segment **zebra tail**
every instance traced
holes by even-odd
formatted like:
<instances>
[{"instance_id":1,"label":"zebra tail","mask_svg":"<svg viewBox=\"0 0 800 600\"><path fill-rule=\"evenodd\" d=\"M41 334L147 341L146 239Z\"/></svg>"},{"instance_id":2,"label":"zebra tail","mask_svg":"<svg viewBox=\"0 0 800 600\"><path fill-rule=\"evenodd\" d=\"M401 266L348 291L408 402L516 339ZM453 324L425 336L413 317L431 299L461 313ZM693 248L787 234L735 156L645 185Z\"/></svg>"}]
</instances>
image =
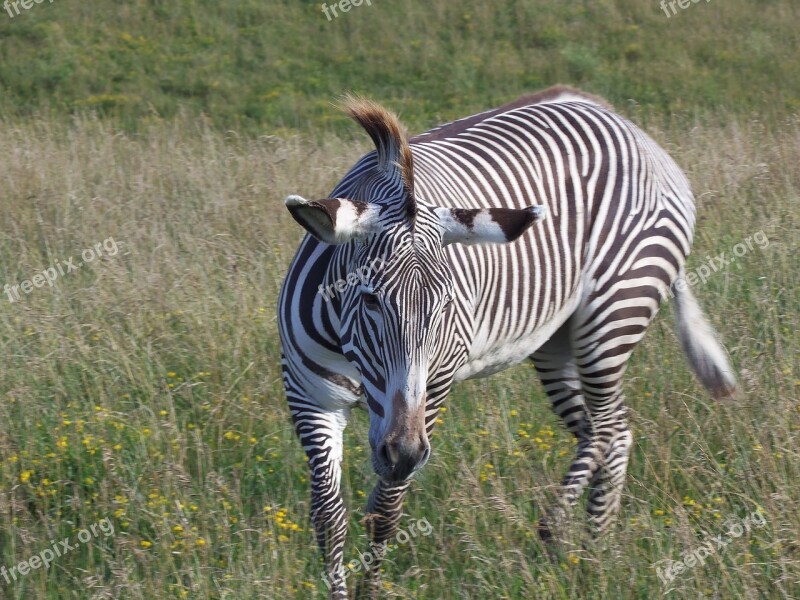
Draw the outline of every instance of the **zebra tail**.
<instances>
[{"instance_id":1,"label":"zebra tail","mask_svg":"<svg viewBox=\"0 0 800 600\"><path fill-rule=\"evenodd\" d=\"M716 335L689 287L685 282L680 285L674 285L676 314L678 326L678 335L685 353L693 370L701 382L717 400L732 396L736 390L736 378L725 351L717 339ZM677 284L683 277L683 272L681 272Z\"/></svg>"}]
</instances>

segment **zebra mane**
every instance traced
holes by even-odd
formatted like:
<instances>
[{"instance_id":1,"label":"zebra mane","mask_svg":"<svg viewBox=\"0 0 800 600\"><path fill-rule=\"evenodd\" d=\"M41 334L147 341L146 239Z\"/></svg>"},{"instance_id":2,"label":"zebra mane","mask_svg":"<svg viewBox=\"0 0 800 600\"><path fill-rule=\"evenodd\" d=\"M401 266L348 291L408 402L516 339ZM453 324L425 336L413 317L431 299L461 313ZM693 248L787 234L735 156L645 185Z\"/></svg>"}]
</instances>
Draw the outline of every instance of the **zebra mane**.
<instances>
[{"instance_id":1,"label":"zebra mane","mask_svg":"<svg viewBox=\"0 0 800 600\"><path fill-rule=\"evenodd\" d=\"M559 84L546 89L530 94L524 95L514 101L502 106L499 110L503 111L515 108L536 104L541 104L557 102L569 102L573 101L586 102L599 105L608 110L613 111L614 109L610 103L602 97L588 93L576 88L567 85Z\"/></svg>"},{"instance_id":2,"label":"zebra mane","mask_svg":"<svg viewBox=\"0 0 800 600\"><path fill-rule=\"evenodd\" d=\"M371 138L376 148L379 170L390 176L399 176L403 186L407 216L413 221L417 213L417 208L414 196L413 173L413 160L405 128L395 114L371 100L353 95L346 95L340 103L345 113L361 125Z\"/></svg>"}]
</instances>

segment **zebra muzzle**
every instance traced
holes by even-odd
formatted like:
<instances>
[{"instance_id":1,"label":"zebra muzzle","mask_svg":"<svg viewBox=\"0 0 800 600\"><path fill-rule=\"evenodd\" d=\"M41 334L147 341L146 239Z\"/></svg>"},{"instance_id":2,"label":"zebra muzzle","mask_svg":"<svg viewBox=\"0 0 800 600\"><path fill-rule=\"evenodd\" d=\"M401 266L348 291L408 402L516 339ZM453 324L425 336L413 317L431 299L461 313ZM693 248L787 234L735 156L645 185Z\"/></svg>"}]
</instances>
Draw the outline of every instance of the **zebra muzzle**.
<instances>
[{"instance_id":1,"label":"zebra muzzle","mask_svg":"<svg viewBox=\"0 0 800 600\"><path fill-rule=\"evenodd\" d=\"M401 393L397 392L393 399L393 410L392 419L382 442L375 447L373 459L376 472L380 476L391 481L401 481L406 479L425 464L430 454L430 447L425 427L425 398L420 399L417 407L409 409Z\"/></svg>"}]
</instances>

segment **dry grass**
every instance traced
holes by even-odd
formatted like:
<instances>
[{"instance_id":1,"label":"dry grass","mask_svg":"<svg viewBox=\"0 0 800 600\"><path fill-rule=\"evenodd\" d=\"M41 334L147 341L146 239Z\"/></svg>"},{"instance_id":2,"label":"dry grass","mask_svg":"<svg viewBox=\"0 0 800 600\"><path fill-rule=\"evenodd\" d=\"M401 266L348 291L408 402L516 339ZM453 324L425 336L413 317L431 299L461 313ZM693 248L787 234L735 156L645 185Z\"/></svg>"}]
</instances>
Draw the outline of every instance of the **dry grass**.
<instances>
[{"instance_id":1,"label":"dry grass","mask_svg":"<svg viewBox=\"0 0 800 600\"><path fill-rule=\"evenodd\" d=\"M4 208L0 256L4 283L15 284L112 236L120 250L12 303L0 295L0 333L5 359L0 381L0 546L6 568L103 518L113 521L114 536L100 537L9 585L0 576L0 598L304 598L322 594L319 559L307 525L308 485L302 453L289 425L280 380L275 306L279 285L302 233L279 202L287 193L324 194L365 147L333 138L313 143L301 139L241 138L187 120L154 126L135 137L116 133L101 121L79 120L67 127L39 121L0 129L0 194ZM670 597L789 598L800 596L798 555L800 484L800 353L797 251L800 214L800 127L795 120L770 125L732 120L718 125L649 125L688 171L700 201L694 266L763 230L770 247L750 252L696 290L742 373L742 397L715 405L689 376L666 309L633 359L627 385L636 443L621 523L608 538L548 561L532 526L568 462L572 444L555 420L529 366L456 388L433 442L433 460L417 480L406 508L411 518L427 517L434 532L393 552L385 570L389 598L647 598L666 591L651 565L701 545L704 531L721 534L725 519L743 517L760 507L768 524L741 537L675 582ZM370 484L365 415L358 414L347 434L345 481L352 518L351 538L364 545L359 520Z\"/></svg>"}]
</instances>

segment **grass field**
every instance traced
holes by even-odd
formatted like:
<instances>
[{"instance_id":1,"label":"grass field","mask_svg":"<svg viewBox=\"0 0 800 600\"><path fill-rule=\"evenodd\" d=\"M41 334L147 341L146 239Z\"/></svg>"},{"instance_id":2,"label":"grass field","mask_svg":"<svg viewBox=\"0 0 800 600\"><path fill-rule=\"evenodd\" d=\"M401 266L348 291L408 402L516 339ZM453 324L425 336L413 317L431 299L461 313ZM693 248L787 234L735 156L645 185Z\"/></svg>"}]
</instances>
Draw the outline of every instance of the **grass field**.
<instances>
[{"instance_id":1,"label":"grass field","mask_svg":"<svg viewBox=\"0 0 800 600\"><path fill-rule=\"evenodd\" d=\"M390 553L384 571L388 598L773 598L800 598L800 262L800 141L797 6L791 0L701 2L668 19L653 1L609 2L557 8L508 0L496 11L477 1L362 7L329 23L312 2L146 2L70 4L56 0L0 22L0 197L4 211L0 239L0 285L21 286L0 296L0 551L5 572L66 539L72 549L27 574L0 572L0 599L324 598L320 559L308 523L309 489L303 454L291 429L280 377L275 305L283 277L303 232L281 204L287 193L323 196L369 144L328 103L347 88L371 93L408 117L413 131L562 79L606 95L668 149L690 176L698 201L697 236L688 268L699 270L721 254L734 261L694 288L740 373L741 395L717 403L690 377L666 306L633 357L626 384L635 443L620 522L605 539L568 549L551 562L534 528L569 463L573 442L556 421L530 365L456 387L432 440L433 458L414 483L401 527L424 517L432 529ZM352 523L345 557L356 559L364 545L363 510L372 484L366 414L358 413L346 433L344 487ZM654 568L682 559L722 533L730 542L665 585ZM428 61L415 67L414 42ZM53 286L37 277L52 267Z\"/></svg>"},{"instance_id":2,"label":"grass field","mask_svg":"<svg viewBox=\"0 0 800 600\"><path fill-rule=\"evenodd\" d=\"M54 0L9 18L0 10L0 119L12 119L44 114L56 119L90 110L115 119L130 131L184 112L203 113L217 128L259 133L350 130L345 118L330 111L330 100L350 90L391 102L411 126L421 128L500 104L526 92L560 82L572 83L607 98L616 106L649 114L714 113L722 108L741 114L778 115L800 110L799 4L791 0L704 0L668 17L655 0L600 0L592 2L548 2L544 0L428 0L424 2L377 0L327 21L317 0L180 0L96 0L78 3Z\"/></svg>"}]
</instances>

